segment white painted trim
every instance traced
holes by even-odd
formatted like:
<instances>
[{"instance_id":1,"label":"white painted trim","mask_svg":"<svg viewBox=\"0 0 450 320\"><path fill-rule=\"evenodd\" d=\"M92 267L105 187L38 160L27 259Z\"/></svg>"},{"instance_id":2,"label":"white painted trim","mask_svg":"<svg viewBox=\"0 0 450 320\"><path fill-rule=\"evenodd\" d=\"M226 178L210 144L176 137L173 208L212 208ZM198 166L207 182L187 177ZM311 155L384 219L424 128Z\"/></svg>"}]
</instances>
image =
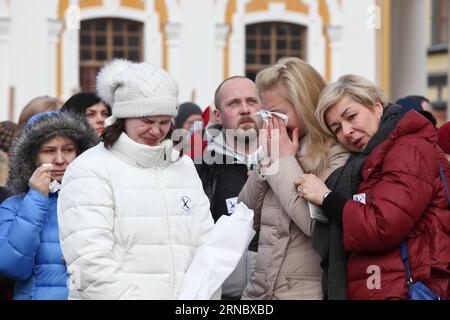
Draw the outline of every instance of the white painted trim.
<instances>
[{"instance_id":1,"label":"white painted trim","mask_svg":"<svg viewBox=\"0 0 450 320\"><path fill-rule=\"evenodd\" d=\"M9 103L10 95L9 97L10 79L10 74L11 70L10 59L11 56L9 44L10 40L10 30L11 18L1 17L0 20L0 70L2 70L0 73L0 121L9 119Z\"/></svg>"},{"instance_id":2,"label":"white painted trim","mask_svg":"<svg viewBox=\"0 0 450 320\"><path fill-rule=\"evenodd\" d=\"M180 66L181 62L180 47L181 25L180 23L166 23L164 26L164 30L166 34L166 38L168 61L168 71L171 76L178 82L180 78Z\"/></svg>"},{"instance_id":3,"label":"white painted trim","mask_svg":"<svg viewBox=\"0 0 450 320\"><path fill-rule=\"evenodd\" d=\"M165 2L167 9L168 15L169 22L180 23L182 19L181 14L181 10L179 0L165 0ZM207 0L209 1L211 0Z\"/></svg>"},{"instance_id":4,"label":"white painted trim","mask_svg":"<svg viewBox=\"0 0 450 320\"><path fill-rule=\"evenodd\" d=\"M326 39L322 31L323 22L321 17L317 11L317 2L307 2L310 6L310 15L299 12L287 11L284 3L271 3L268 10L248 13L243 12L246 4L249 0L238 0L237 9L232 18L232 32L229 43L229 56L230 66L229 75L243 75L245 72L245 26L250 24L275 21L280 22L292 23L302 25L307 28L307 60L323 75L325 75L326 55Z\"/></svg>"},{"instance_id":5,"label":"white painted trim","mask_svg":"<svg viewBox=\"0 0 450 320\"><path fill-rule=\"evenodd\" d=\"M228 4L228 0L216 0L215 5L214 11L215 19L216 24L221 24L225 23L225 21L226 9Z\"/></svg>"},{"instance_id":6,"label":"white painted trim","mask_svg":"<svg viewBox=\"0 0 450 320\"><path fill-rule=\"evenodd\" d=\"M160 22L159 12L155 11L154 0L145 0L145 10L139 10L125 7L121 7L118 1L114 0L105 2L104 6L85 8L81 10L80 17L81 21L93 19L106 18L117 18L135 21L143 23L143 60L161 66L163 61L162 45L162 34L159 26ZM78 42L79 34L79 30L69 30L65 29L63 33L62 50L63 58L62 56L63 66L62 75L63 81L62 86L63 90L62 94L64 98L70 97L75 91L79 90L79 46Z\"/></svg>"},{"instance_id":7,"label":"white painted trim","mask_svg":"<svg viewBox=\"0 0 450 320\"><path fill-rule=\"evenodd\" d=\"M113 8L109 7L94 7L81 10L81 21L86 20L104 18L118 18L132 20L144 23L148 21L146 19L147 15L145 11L139 10L123 7Z\"/></svg>"}]
</instances>

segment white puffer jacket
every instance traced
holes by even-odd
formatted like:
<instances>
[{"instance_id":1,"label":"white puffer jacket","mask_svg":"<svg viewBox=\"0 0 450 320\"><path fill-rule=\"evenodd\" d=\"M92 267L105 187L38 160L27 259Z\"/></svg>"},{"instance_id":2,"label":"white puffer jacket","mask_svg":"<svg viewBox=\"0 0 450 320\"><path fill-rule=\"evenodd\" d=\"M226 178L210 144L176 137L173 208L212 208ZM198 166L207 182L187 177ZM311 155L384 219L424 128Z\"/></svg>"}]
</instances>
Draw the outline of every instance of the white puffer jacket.
<instances>
[{"instance_id":1,"label":"white puffer jacket","mask_svg":"<svg viewBox=\"0 0 450 320\"><path fill-rule=\"evenodd\" d=\"M84 153L71 163L65 174L58 202L58 215L61 244L70 275L69 298L76 299L177 299L184 277L198 246L204 242L214 223L209 210L209 203L191 159L184 155L180 160L177 152L172 150L172 142L166 139L161 146L153 147L135 143L124 132L109 151L102 143Z\"/></svg>"}]
</instances>

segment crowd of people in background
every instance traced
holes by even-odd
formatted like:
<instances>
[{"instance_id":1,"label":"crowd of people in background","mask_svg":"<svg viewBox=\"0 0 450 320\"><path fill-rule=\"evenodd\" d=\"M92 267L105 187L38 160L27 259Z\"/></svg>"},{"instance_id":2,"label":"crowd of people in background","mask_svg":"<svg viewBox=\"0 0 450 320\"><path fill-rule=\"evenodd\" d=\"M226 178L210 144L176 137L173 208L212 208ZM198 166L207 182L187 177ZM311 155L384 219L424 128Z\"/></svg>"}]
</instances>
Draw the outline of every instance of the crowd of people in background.
<instances>
[{"instance_id":1,"label":"crowd of people in background","mask_svg":"<svg viewBox=\"0 0 450 320\"><path fill-rule=\"evenodd\" d=\"M450 201L448 186L450 179L450 121L438 127L430 101L423 96L411 95L391 103L380 88L369 80L357 75L345 75L330 84L308 62L289 56L260 71L254 81L242 75L236 75L224 80L211 95L212 103L205 108L193 102L179 103L177 84L165 70L152 64L115 60L102 67L98 74L95 93L79 92L64 102L48 96L35 97L23 108L17 124L11 121L0 121L0 299L44 300L87 299L177 299L189 266L221 216L232 216L240 202L254 211L253 227L256 232L235 268L212 298L226 300L323 299L336 300L359 299L412 299L415 284L419 283L436 299L450 299Z\"/></svg>"}]
</instances>

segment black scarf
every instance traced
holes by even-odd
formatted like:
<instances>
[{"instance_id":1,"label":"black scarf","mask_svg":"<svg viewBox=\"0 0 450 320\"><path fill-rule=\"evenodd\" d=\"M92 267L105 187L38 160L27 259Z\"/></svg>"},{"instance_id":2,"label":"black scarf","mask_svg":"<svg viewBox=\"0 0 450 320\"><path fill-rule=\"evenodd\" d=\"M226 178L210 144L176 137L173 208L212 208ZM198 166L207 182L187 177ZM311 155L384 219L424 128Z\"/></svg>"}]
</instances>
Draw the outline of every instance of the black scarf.
<instances>
[{"instance_id":1,"label":"black scarf","mask_svg":"<svg viewBox=\"0 0 450 320\"><path fill-rule=\"evenodd\" d=\"M348 255L344 248L343 243L342 211L339 216L334 218L331 217L328 224L316 222L313 234L313 246L321 257L321 264L323 271L322 286L325 299L334 300L347 300L346 279L346 275ZM358 194L358 188L361 181L361 177L360 172L367 158L374 149L382 142L388 138L389 134L393 131L401 117L400 112L400 107L396 105L389 105L384 109L378 130L361 153L352 155L348 160L344 166L337 169L330 175L326 182L329 189L339 193L347 199L352 199L354 194Z\"/></svg>"}]
</instances>

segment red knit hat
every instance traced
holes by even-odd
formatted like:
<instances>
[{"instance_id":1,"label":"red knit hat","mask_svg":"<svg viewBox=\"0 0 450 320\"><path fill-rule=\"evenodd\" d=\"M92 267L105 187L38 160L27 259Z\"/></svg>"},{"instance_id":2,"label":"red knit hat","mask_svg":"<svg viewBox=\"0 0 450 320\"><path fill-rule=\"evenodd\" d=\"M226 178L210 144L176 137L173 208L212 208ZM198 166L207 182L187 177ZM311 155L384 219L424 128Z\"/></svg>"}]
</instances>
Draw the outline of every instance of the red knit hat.
<instances>
[{"instance_id":1,"label":"red knit hat","mask_svg":"<svg viewBox=\"0 0 450 320\"><path fill-rule=\"evenodd\" d=\"M440 127L438 131L438 144L441 149L447 154L450 154L450 121Z\"/></svg>"}]
</instances>

